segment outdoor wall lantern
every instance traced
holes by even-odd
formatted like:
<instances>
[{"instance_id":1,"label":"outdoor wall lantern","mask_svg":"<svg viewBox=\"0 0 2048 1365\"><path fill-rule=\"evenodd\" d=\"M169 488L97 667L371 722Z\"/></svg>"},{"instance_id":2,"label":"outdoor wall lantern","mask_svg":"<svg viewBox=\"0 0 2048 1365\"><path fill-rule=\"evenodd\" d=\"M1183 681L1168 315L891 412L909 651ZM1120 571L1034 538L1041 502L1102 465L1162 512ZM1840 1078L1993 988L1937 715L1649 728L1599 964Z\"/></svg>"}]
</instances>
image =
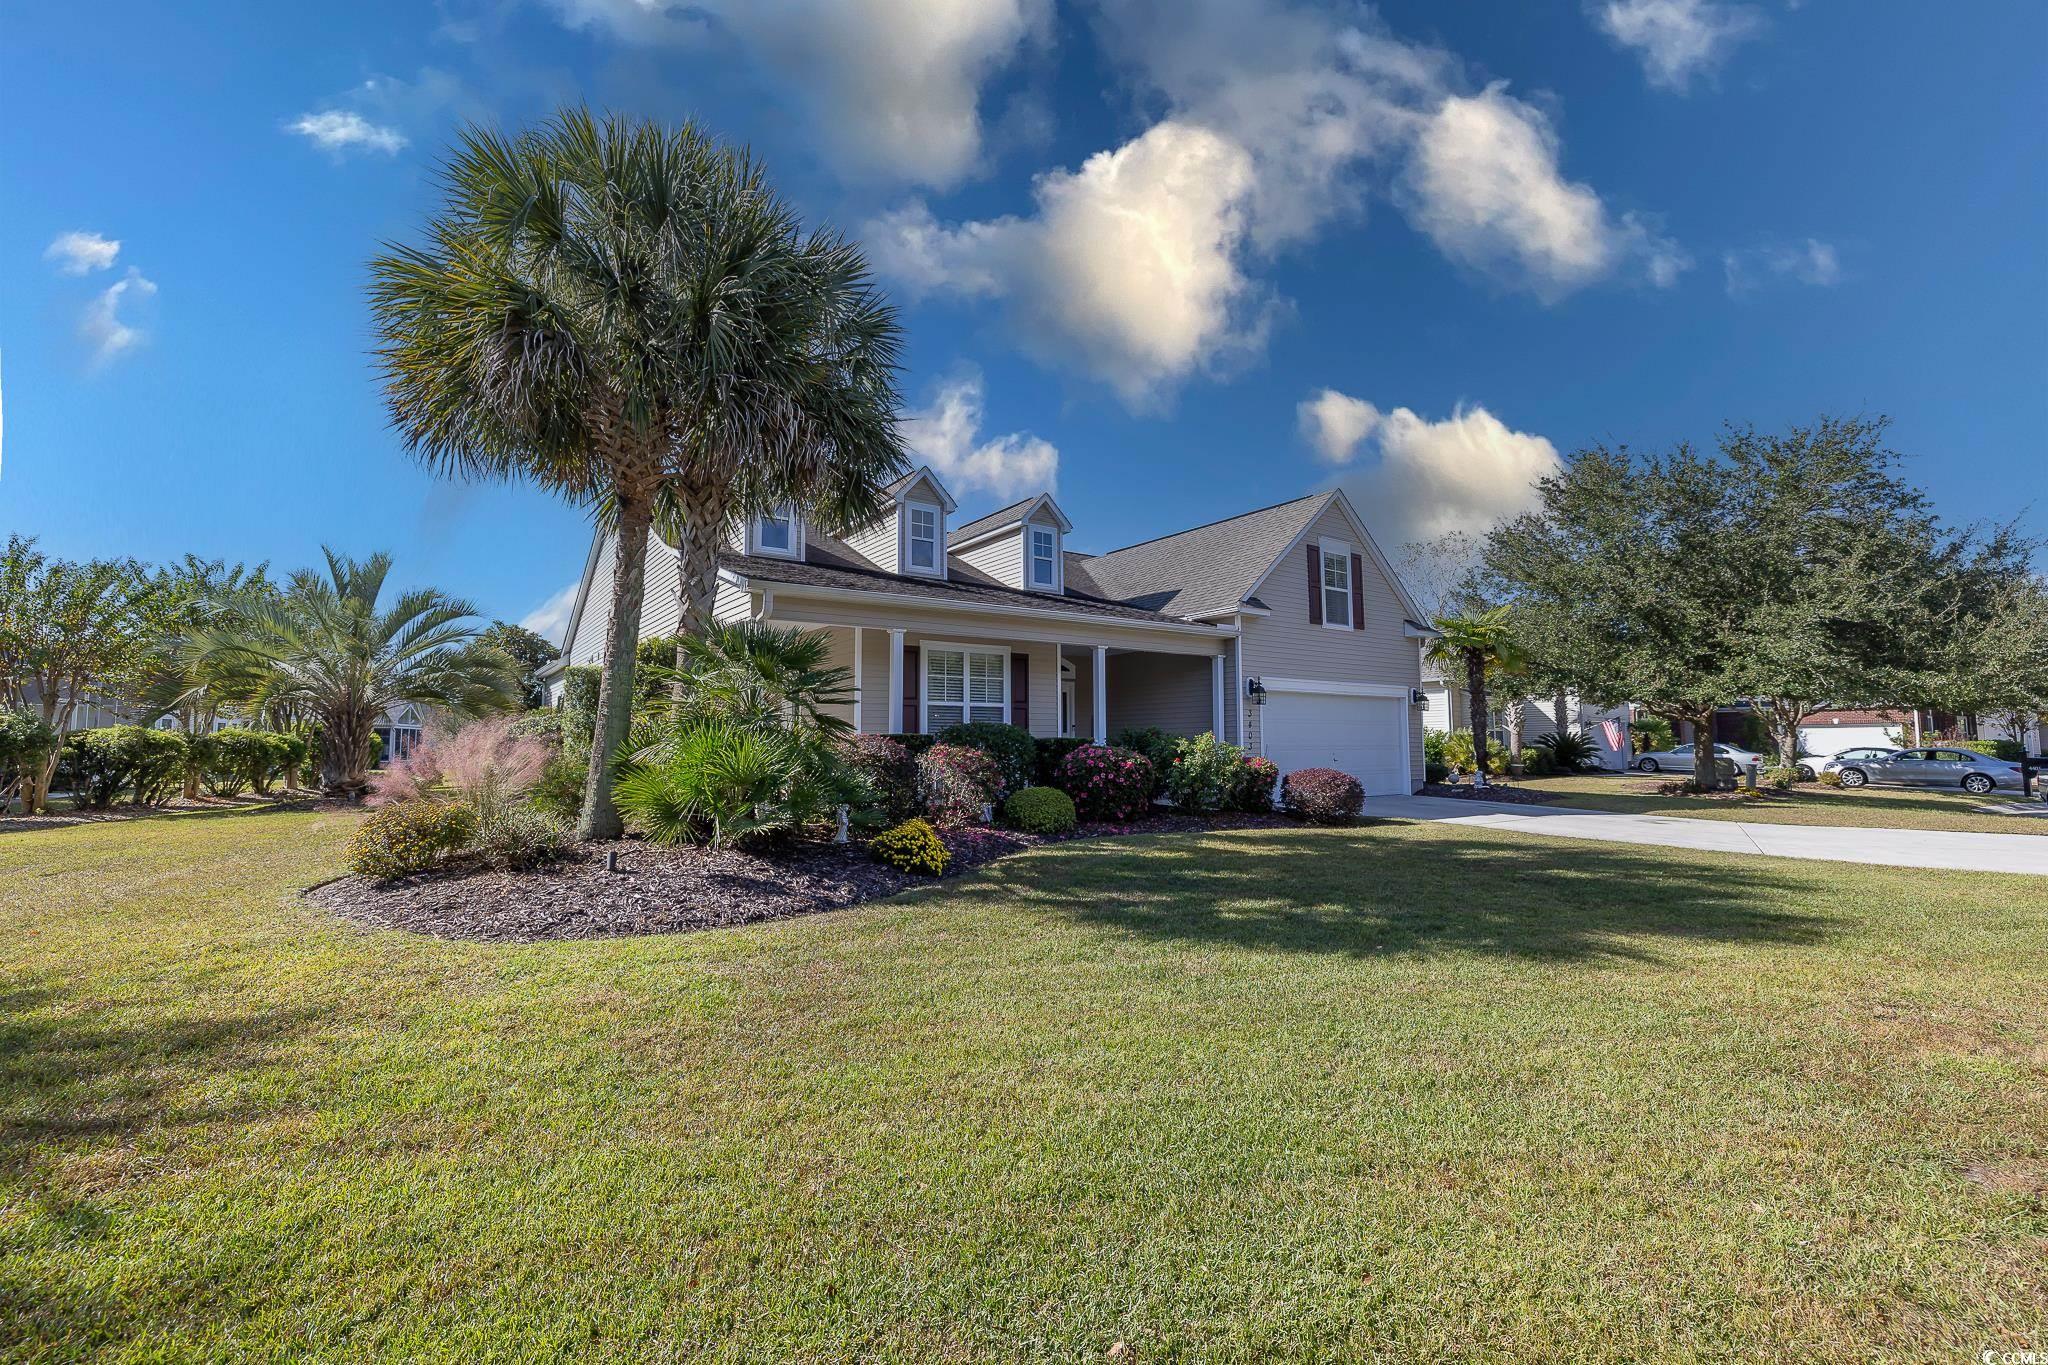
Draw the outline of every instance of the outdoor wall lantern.
<instances>
[{"instance_id":1,"label":"outdoor wall lantern","mask_svg":"<svg viewBox=\"0 0 2048 1365\"><path fill-rule=\"evenodd\" d=\"M1426 706L1428 701L1427 694L1420 688L1411 689L1411 704L1415 706Z\"/></svg>"},{"instance_id":2,"label":"outdoor wall lantern","mask_svg":"<svg viewBox=\"0 0 2048 1365\"><path fill-rule=\"evenodd\" d=\"M1252 677L1247 680L1246 686L1247 694L1253 705L1265 705L1267 700L1267 693L1260 678Z\"/></svg>"}]
</instances>

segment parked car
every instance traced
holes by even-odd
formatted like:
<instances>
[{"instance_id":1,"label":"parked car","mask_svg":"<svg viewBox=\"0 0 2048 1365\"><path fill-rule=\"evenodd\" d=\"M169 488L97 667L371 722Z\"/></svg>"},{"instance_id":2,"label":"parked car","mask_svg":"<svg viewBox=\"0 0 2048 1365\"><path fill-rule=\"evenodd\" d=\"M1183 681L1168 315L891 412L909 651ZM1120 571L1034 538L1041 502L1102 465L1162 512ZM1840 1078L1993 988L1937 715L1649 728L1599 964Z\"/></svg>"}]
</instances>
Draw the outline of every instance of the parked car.
<instances>
[{"instance_id":1,"label":"parked car","mask_svg":"<svg viewBox=\"0 0 2048 1365\"><path fill-rule=\"evenodd\" d=\"M1799 763L1805 777L1814 778L1825 772L1840 772L1844 766L1865 765L1885 760L1900 751L1890 746L1851 747L1831 755L1799 759Z\"/></svg>"},{"instance_id":2,"label":"parked car","mask_svg":"<svg viewBox=\"0 0 2048 1365\"><path fill-rule=\"evenodd\" d=\"M1877 757L1848 759L1841 756L1835 768L1844 787L1856 788L1869 784L1881 784L1957 788L1979 797L1998 789L2022 790L2022 771L2020 765L1968 750L1942 747L1890 750Z\"/></svg>"},{"instance_id":3,"label":"parked car","mask_svg":"<svg viewBox=\"0 0 2048 1365\"><path fill-rule=\"evenodd\" d=\"M1692 773L1694 769L1694 750L1689 745L1641 754L1633 762L1637 770L1648 773L1666 772ZM1716 743L1713 747L1718 759L1732 763L1738 774L1753 762L1760 762L1763 756L1726 743Z\"/></svg>"}]
</instances>

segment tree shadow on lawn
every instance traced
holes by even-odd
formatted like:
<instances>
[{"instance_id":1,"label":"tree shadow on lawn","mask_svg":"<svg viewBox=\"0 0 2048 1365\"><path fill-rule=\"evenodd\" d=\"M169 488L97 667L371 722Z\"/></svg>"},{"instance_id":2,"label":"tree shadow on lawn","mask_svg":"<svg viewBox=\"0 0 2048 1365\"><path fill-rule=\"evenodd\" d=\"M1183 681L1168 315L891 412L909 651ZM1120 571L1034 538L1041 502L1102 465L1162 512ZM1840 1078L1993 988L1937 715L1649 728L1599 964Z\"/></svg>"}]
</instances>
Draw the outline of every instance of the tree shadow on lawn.
<instances>
[{"instance_id":1,"label":"tree shadow on lawn","mask_svg":"<svg viewBox=\"0 0 2048 1365\"><path fill-rule=\"evenodd\" d=\"M320 799L310 797L286 799L273 797L240 799L231 804L167 808L155 807L115 806L99 810L70 809L32 816L0 814L0 834L75 827L81 825L262 817L320 809Z\"/></svg>"},{"instance_id":2,"label":"tree shadow on lawn","mask_svg":"<svg viewBox=\"0 0 2048 1365\"><path fill-rule=\"evenodd\" d=\"M1357 956L1470 952L1558 962L1614 958L1659 961L1649 941L1756 943L1801 946L1820 944L1847 926L1839 917L1785 908L1792 898L1815 890L1813 881L1756 866L1674 860L1623 846L1520 838L1511 843L1450 835L1392 841L1365 827L1346 830L1296 830L1066 846L1059 854L1003 861L968 896L1150 938L1293 952Z\"/></svg>"}]
</instances>

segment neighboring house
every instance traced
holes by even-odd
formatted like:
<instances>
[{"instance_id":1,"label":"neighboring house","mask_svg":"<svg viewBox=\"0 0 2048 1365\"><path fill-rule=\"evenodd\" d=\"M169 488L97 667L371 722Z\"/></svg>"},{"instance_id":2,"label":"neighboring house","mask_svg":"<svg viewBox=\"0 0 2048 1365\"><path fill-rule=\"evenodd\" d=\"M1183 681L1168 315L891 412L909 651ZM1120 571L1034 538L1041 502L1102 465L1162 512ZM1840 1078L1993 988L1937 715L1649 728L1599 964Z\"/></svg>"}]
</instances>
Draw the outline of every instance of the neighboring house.
<instances>
[{"instance_id":1,"label":"neighboring house","mask_svg":"<svg viewBox=\"0 0 2048 1365\"><path fill-rule=\"evenodd\" d=\"M1127 728L1152 726L1189 736L1211 731L1289 769L1325 765L1352 772L1371 794L1407 793L1422 783L1419 643L1430 636L1418 610L1343 493L1323 492L1095 556L1066 548L1075 526L1050 495L1036 495L972 520L959 521L955 501L928 467L890 484L883 518L843 538L830 537L793 514L763 517L735 530L719 561L718 620L750 619L831 632L838 663L852 671L855 697L845 718L864 732L933 732L962 721L1007 721L1041 736L1111 737ZM545 670L551 699L559 696L564 668L601 662L615 542L602 534L593 540L559 662ZM680 620L676 555L657 538L651 541L642 636L672 635Z\"/></svg>"},{"instance_id":2,"label":"neighboring house","mask_svg":"<svg viewBox=\"0 0 2048 1365\"><path fill-rule=\"evenodd\" d=\"M426 718L418 706L408 703L396 703L386 708L373 727L382 742L380 763L403 758L409 755L418 744L423 736Z\"/></svg>"},{"instance_id":3,"label":"neighboring house","mask_svg":"<svg viewBox=\"0 0 2048 1365\"><path fill-rule=\"evenodd\" d=\"M1627 728L1632 709L1628 706L1599 707L1568 694L1565 700L1565 725L1588 739L1594 746L1599 766L1618 771L1627 768L1629 761ZM1425 660L1422 687L1425 698L1425 724L1428 729L1444 731L1469 730L1469 700L1463 680L1447 680L1436 667ZM1521 739L1525 748L1556 729L1555 698L1529 698L1524 700ZM1501 697L1492 696L1497 709L1487 730L1493 742L1506 746L1506 728L1498 708Z\"/></svg>"}]
</instances>

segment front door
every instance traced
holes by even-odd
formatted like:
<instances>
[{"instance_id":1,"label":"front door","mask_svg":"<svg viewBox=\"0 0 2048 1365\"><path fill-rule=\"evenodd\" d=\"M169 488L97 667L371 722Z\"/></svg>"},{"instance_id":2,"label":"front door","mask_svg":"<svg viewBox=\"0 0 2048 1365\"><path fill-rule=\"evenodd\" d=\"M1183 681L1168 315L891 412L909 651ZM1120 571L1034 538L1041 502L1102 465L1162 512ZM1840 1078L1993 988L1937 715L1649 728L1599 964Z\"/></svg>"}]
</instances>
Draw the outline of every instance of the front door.
<instances>
[{"instance_id":1,"label":"front door","mask_svg":"<svg viewBox=\"0 0 2048 1365\"><path fill-rule=\"evenodd\" d=\"M1062 737L1073 737L1075 733L1075 684L1072 679L1062 681L1060 688L1060 725L1059 732Z\"/></svg>"}]
</instances>

